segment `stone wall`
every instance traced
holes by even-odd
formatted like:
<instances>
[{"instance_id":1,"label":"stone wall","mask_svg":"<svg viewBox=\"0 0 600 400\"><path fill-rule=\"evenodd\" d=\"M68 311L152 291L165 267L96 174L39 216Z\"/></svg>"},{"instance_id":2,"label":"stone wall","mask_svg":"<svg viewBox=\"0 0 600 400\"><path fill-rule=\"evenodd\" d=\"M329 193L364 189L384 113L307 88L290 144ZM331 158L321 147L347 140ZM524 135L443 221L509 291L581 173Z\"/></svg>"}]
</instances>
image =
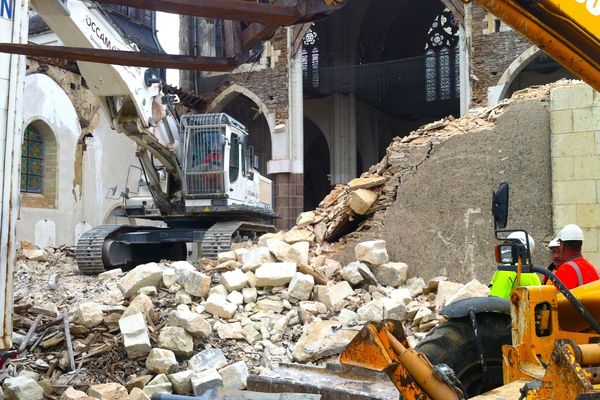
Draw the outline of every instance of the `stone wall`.
<instances>
[{"instance_id":1,"label":"stone wall","mask_svg":"<svg viewBox=\"0 0 600 400\"><path fill-rule=\"evenodd\" d=\"M479 127L471 129L466 119L447 123L456 127L445 135L423 136L424 147L413 146L408 154L391 155L395 158L401 157L409 168L399 175L396 202L386 210L375 214L368 231L353 234L347 238L347 248L340 258L342 264L352 261L354 245L363 240L384 238L388 244L388 251L392 260L409 264L409 275L422 277L426 280L439 275L446 275L457 282L466 282L475 278L483 282L489 282L495 270L494 250L495 242L491 212L491 194L502 181L511 184L509 227L526 229L533 235L538 244L534 257L535 264L546 264L549 255L541 243L553 238L550 140L549 89L534 96L516 100L493 111L485 118L477 117ZM495 113L500 114L497 120L489 117Z\"/></svg>"},{"instance_id":2,"label":"stone wall","mask_svg":"<svg viewBox=\"0 0 600 400\"><path fill-rule=\"evenodd\" d=\"M600 100L600 94L585 84L556 87L551 93L552 165L552 178L554 190L553 202L554 216L554 228L556 232L566 224L575 223L581 226L585 232L584 253L595 266L600 266Z\"/></svg>"},{"instance_id":3,"label":"stone wall","mask_svg":"<svg viewBox=\"0 0 600 400\"><path fill-rule=\"evenodd\" d=\"M504 72L517 57L532 45L518 33L501 24L499 32L495 32L494 26L489 25L495 23L495 19L490 17L489 13L482 8L474 4L472 16L472 51L471 55L472 69L472 86L473 95L472 106L487 106L488 87L495 86Z\"/></svg>"}]
</instances>

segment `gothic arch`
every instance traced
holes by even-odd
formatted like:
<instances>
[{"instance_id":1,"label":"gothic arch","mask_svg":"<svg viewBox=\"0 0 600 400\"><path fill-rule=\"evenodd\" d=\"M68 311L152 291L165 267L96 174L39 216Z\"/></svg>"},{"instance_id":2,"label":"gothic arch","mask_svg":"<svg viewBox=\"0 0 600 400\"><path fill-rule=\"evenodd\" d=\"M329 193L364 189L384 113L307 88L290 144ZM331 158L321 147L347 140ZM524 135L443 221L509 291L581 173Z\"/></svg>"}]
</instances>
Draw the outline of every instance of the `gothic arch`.
<instances>
[{"instance_id":1,"label":"gothic arch","mask_svg":"<svg viewBox=\"0 0 600 400\"><path fill-rule=\"evenodd\" d=\"M537 46L532 46L526 50L509 65L500 78L496 87L496 91L490 95L489 104L491 105L496 104L505 98L514 80L519 74L520 72L543 52Z\"/></svg>"}]
</instances>

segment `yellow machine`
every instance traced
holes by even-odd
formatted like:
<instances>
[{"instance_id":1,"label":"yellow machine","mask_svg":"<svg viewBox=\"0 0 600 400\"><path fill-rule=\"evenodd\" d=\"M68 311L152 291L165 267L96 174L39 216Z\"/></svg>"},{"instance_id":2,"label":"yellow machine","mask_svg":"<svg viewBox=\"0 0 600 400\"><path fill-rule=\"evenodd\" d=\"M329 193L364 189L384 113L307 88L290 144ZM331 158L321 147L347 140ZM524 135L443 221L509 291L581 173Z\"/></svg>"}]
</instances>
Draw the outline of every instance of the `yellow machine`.
<instances>
[{"instance_id":1,"label":"yellow machine","mask_svg":"<svg viewBox=\"0 0 600 400\"><path fill-rule=\"evenodd\" d=\"M501 347L503 386L473 398L482 400L501 399L515 399L581 400L600 399L600 294L600 280L569 291L550 270L530 264L530 249L517 240L502 237L517 230L506 229L508 213L508 184L502 184L494 196L493 207L496 237L501 241L498 247L499 270L512 271L518 274L535 272L545 275L558 284L559 291L553 286L520 287L512 292L509 300L499 299L509 303L512 322L511 330L512 342ZM473 394L473 375L462 371L460 358L468 358L473 342L457 340L456 335L445 335L445 347L441 353L428 345L427 337L418 351L409 347L401 323L396 321L366 324L341 355L340 361L344 364L385 372L399 390L403 400L462 400ZM504 320L507 316L501 312L485 312L483 316L473 318ZM447 331L443 323L429 335L435 337ZM472 305L473 300L490 304L490 298L468 299ZM482 350L481 361L485 366L484 358L494 357ZM473 328L476 339L480 334L476 323ZM487 378L485 370L478 378L483 381ZM434 366L427 356L437 359ZM446 324L462 323L452 320ZM499 372L491 369L487 373Z\"/></svg>"}]
</instances>

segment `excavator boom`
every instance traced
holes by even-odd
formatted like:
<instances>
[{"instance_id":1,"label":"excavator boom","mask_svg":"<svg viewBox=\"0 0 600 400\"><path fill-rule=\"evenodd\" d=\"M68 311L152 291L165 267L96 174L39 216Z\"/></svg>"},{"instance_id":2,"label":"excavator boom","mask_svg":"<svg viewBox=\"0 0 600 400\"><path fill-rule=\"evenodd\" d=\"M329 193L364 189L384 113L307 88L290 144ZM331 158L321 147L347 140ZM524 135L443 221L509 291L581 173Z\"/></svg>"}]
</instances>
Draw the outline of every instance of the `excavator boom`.
<instances>
[{"instance_id":1,"label":"excavator boom","mask_svg":"<svg viewBox=\"0 0 600 400\"><path fill-rule=\"evenodd\" d=\"M474 0L481 6L523 35L530 41L552 57L575 75L589 84L596 90L600 90L600 1L596 0Z\"/></svg>"}]
</instances>

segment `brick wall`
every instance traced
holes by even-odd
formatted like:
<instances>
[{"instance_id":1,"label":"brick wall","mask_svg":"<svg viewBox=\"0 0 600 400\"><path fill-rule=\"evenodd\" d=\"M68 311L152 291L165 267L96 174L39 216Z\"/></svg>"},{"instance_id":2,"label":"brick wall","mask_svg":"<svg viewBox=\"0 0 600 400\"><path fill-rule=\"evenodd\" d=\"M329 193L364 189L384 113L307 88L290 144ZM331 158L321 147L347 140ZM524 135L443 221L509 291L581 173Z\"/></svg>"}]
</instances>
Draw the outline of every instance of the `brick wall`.
<instances>
[{"instance_id":1,"label":"brick wall","mask_svg":"<svg viewBox=\"0 0 600 400\"><path fill-rule=\"evenodd\" d=\"M556 88L551 91L552 167L554 228L556 232L566 224L575 223L581 226L585 231L584 254L595 266L600 266L600 98L600 94L587 85L581 84Z\"/></svg>"},{"instance_id":2,"label":"brick wall","mask_svg":"<svg viewBox=\"0 0 600 400\"><path fill-rule=\"evenodd\" d=\"M500 32L493 32L494 28L488 25L495 22L485 10L477 5L473 5L472 24L472 73L477 79L472 81L473 89L473 106L487 106L487 97L488 87L497 85L498 80L511 63L521 54L532 45L519 34L511 30L507 30L505 26L501 26Z\"/></svg>"}]
</instances>

